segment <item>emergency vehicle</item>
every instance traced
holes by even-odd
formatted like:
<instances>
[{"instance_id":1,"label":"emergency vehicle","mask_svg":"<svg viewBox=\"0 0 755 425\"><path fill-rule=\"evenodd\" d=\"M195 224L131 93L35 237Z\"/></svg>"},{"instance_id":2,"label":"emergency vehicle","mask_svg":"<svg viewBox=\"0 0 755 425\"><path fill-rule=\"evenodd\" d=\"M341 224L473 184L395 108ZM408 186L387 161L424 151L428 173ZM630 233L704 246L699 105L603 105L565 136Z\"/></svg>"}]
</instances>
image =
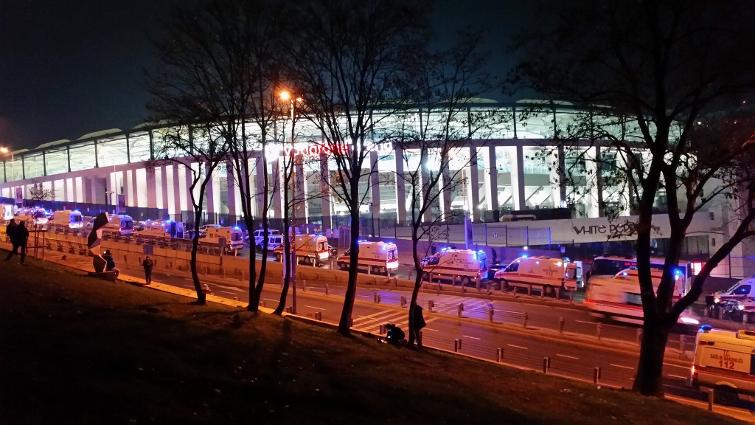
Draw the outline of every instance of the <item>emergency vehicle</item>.
<instances>
[{"instance_id":1,"label":"emergency vehicle","mask_svg":"<svg viewBox=\"0 0 755 425\"><path fill-rule=\"evenodd\" d=\"M219 246L221 242L221 238L225 240L225 246L226 252L235 253L244 247L243 233L239 227L221 227L211 226L206 228L205 236L200 239L200 244L205 245Z\"/></svg>"},{"instance_id":2,"label":"emergency vehicle","mask_svg":"<svg viewBox=\"0 0 755 425\"><path fill-rule=\"evenodd\" d=\"M755 317L755 277L749 277L741 280L725 291L715 293L706 297L706 303L711 310L712 315L717 316L713 310L722 310L724 314L720 315L735 321L742 321L744 313L751 317Z\"/></svg>"},{"instance_id":3,"label":"emergency vehicle","mask_svg":"<svg viewBox=\"0 0 755 425\"><path fill-rule=\"evenodd\" d=\"M61 229L81 229L83 226L83 218L82 214L78 211L74 210L64 210L60 211L54 211L52 219L50 223L50 227Z\"/></svg>"},{"instance_id":4,"label":"emergency vehicle","mask_svg":"<svg viewBox=\"0 0 755 425\"><path fill-rule=\"evenodd\" d=\"M581 275L581 268L576 263L561 259L542 256L529 257L523 256L516 259L505 268L497 272L494 277L503 287L514 286L528 286L532 285L563 289L574 292L578 287L578 279Z\"/></svg>"},{"instance_id":5,"label":"emergency vehicle","mask_svg":"<svg viewBox=\"0 0 755 425\"><path fill-rule=\"evenodd\" d=\"M130 216L126 215L118 214L108 215L109 222L102 229L104 234L116 234L122 236L131 236L133 232L134 224L133 220Z\"/></svg>"},{"instance_id":6,"label":"emergency vehicle","mask_svg":"<svg viewBox=\"0 0 755 425\"><path fill-rule=\"evenodd\" d=\"M253 232L254 244L259 247L263 244L264 234L264 229L258 229ZM272 229L268 229L268 245L270 245L270 239L274 236L281 236L280 230Z\"/></svg>"},{"instance_id":7,"label":"emergency vehicle","mask_svg":"<svg viewBox=\"0 0 755 425\"><path fill-rule=\"evenodd\" d=\"M399 266L397 248L394 243L379 242L359 241L359 246L357 268L361 270L365 270L370 273L390 275L391 272L397 270ZM336 262L338 267L343 270L349 269L350 261L350 249L343 254L338 256Z\"/></svg>"},{"instance_id":8,"label":"emergency vehicle","mask_svg":"<svg viewBox=\"0 0 755 425\"><path fill-rule=\"evenodd\" d=\"M477 251L472 250L444 249L423 260L422 264L423 270L423 280L433 281L434 280L449 280L453 282L460 281L462 285L467 285L474 281L478 281L486 275L487 271L487 258L485 252L481 250Z\"/></svg>"},{"instance_id":9,"label":"emergency vehicle","mask_svg":"<svg viewBox=\"0 0 755 425\"><path fill-rule=\"evenodd\" d=\"M30 208L22 208L17 211L14 217L17 223L24 221L26 222L27 227L32 227L35 225L41 226L45 226L49 220L49 215L45 209L41 208L34 207Z\"/></svg>"},{"instance_id":10,"label":"emergency vehicle","mask_svg":"<svg viewBox=\"0 0 755 425\"><path fill-rule=\"evenodd\" d=\"M622 270L610 279L603 279L599 280L591 279L587 289L584 303L594 316L610 317L617 320L641 324L644 316L641 297L638 270L632 267L631 269ZM677 300L686 293L683 282L684 276L680 271L674 270L673 277L675 281L673 300ZM698 325L700 321L688 314L682 313L679 318L678 323L689 325ZM661 279L663 270L651 269L651 278L654 290L656 292Z\"/></svg>"},{"instance_id":11,"label":"emergency vehicle","mask_svg":"<svg viewBox=\"0 0 755 425\"><path fill-rule=\"evenodd\" d=\"M5 204L3 206L2 204L3 212L3 219L4 221L8 221L14 217L14 209L15 207L13 205Z\"/></svg>"},{"instance_id":12,"label":"emergency vehicle","mask_svg":"<svg viewBox=\"0 0 755 425\"><path fill-rule=\"evenodd\" d=\"M697 334L694 358L690 371L690 385L696 388L712 388L717 402L724 403L731 403L742 397L752 401L755 395L755 332L746 330L728 331L712 329L707 325L701 327Z\"/></svg>"},{"instance_id":13,"label":"emergency vehicle","mask_svg":"<svg viewBox=\"0 0 755 425\"><path fill-rule=\"evenodd\" d=\"M330 256L328 245L328 241L326 237L321 235L307 234L297 234L294 239L292 248L295 253L297 260L301 259L316 266L320 266L323 262L328 260ZM274 251L278 261L282 260L285 245L281 244Z\"/></svg>"},{"instance_id":14,"label":"emergency vehicle","mask_svg":"<svg viewBox=\"0 0 755 425\"><path fill-rule=\"evenodd\" d=\"M135 235L147 238L159 239L171 237L169 225L169 222L165 222L154 220L149 220L142 223L141 230L135 231Z\"/></svg>"},{"instance_id":15,"label":"emergency vehicle","mask_svg":"<svg viewBox=\"0 0 755 425\"><path fill-rule=\"evenodd\" d=\"M601 256L594 258L588 274L588 286L592 281L607 280L611 280L618 273L623 270L637 267L637 262L636 258L615 256ZM691 286L694 275L692 268L692 264L684 260L680 260L675 270L675 274L680 275L678 282L683 284L683 292L686 293ZM651 269L658 271L662 271L665 266L665 258L651 257L650 264Z\"/></svg>"}]
</instances>

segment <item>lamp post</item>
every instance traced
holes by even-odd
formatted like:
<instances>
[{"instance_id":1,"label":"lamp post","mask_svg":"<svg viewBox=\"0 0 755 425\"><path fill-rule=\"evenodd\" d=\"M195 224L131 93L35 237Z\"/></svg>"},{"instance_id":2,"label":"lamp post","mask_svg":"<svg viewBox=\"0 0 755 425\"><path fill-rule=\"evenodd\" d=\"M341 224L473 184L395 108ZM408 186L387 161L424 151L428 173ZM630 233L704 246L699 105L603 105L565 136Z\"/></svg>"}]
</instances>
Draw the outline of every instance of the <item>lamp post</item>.
<instances>
[{"instance_id":1,"label":"lamp post","mask_svg":"<svg viewBox=\"0 0 755 425\"><path fill-rule=\"evenodd\" d=\"M286 254L290 269L290 279L292 287L292 313L297 314L297 300L296 295L297 291L296 278L296 268L297 262L295 245L296 227L297 186L296 165L295 142L295 128L296 104L302 102L302 98L293 96L290 91L284 89L279 92L279 99L284 102L288 102L289 104L291 123L291 134L290 138L291 148L291 160L292 195L291 222L289 234L291 252ZM288 209L288 204L283 206ZM283 189L287 191L288 187Z\"/></svg>"}]
</instances>

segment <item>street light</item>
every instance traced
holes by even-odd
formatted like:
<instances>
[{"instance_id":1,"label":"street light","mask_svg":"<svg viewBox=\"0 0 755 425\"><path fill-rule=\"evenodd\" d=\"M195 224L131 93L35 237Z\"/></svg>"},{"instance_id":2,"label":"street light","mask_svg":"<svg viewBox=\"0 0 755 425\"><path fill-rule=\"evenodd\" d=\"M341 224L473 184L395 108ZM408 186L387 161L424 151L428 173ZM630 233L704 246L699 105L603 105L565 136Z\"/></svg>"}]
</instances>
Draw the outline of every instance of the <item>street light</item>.
<instances>
[{"instance_id":1,"label":"street light","mask_svg":"<svg viewBox=\"0 0 755 425\"><path fill-rule=\"evenodd\" d=\"M293 197L293 207L291 211L290 242L291 252L286 254L290 265L290 278L292 286L292 309L294 314L297 314L296 291L296 266L297 262L295 248L295 239L296 233L295 229L296 211L296 205L297 190L296 185L297 181L295 160L296 156L295 151L295 128L294 128L296 112L296 105L304 100L300 97L294 97L290 91L286 89L281 89L277 95L280 101L289 103L291 122L291 160L293 187L292 195ZM288 204L283 207L288 209ZM283 189L287 191L288 187Z\"/></svg>"}]
</instances>

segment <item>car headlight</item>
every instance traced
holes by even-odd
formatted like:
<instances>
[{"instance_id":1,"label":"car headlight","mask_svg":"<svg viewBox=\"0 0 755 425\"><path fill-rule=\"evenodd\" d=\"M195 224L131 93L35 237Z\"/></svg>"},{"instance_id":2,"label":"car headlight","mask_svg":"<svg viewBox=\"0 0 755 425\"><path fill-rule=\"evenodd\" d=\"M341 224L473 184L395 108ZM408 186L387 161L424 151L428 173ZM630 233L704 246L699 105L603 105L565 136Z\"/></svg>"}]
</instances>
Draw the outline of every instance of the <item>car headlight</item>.
<instances>
[{"instance_id":1,"label":"car headlight","mask_svg":"<svg viewBox=\"0 0 755 425\"><path fill-rule=\"evenodd\" d=\"M737 305L737 309L741 311L745 310L745 305L741 303L738 303Z\"/></svg>"},{"instance_id":2,"label":"car headlight","mask_svg":"<svg viewBox=\"0 0 755 425\"><path fill-rule=\"evenodd\" d=\"M694 325L696 326L700 324L699 320L696 319L691 317L680 317L680 322L687 325Z\"/></svg>"},{"instance_id":3,"label":"car headlight","mask_svg":"<svg viewBox=\"0 0 755 425\"><path fill-rule=\"evenodd\" d=\"M718 304L718 302L719 304L721 300L720 297L716 296L714 299L714 303Z\"/></svg>"}]
</instances>

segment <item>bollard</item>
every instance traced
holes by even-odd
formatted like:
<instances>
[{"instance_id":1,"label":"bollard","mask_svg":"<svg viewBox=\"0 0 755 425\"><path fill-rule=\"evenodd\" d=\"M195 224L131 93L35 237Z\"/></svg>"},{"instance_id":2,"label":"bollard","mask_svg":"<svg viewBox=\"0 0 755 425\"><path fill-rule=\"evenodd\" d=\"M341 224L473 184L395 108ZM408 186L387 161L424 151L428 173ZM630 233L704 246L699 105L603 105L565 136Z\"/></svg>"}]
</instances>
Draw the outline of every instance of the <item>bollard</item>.
<instances>
[{"instance_id":1,"label":"bollard","mask_svg":"<svg viewBox=\"0 0 755 425\"><path fill-rule=\"evenodd\" d=\"M523 327L525 328L527 327L528 317L528 313L525 312L523 315Z\"/></svg>"},{"instance_id":2,"label":"bollard","mask_svg":"<svg viewBox=\"0 0 755 425\"><path fill-rule=\"evenodd\" d=\"M457 313L458 317L463 317L463 313L462 315L464 309L463 307L463 303L459 303L457 307Z\"/></svg>"},{"instance_id":3,"label":"bollard","mask_svg":"<svg viewBox=\"0 0 755 425\"><path fill-rule=\"evenodd\" d=\"M287 307L286 308L286 312L290 314L294 313L293 312L293 306L289 306Z\"/></svg>"},{"instance_id":4,"label":"bollard","mask_svg":"<svg viewBox=\"0 0 755 425\"><path fill-rule=\"evenodd\" d=\"M458 339L454 339L454 352L458 352L460 348L460 340Z\"/></svg>"},{"instance_id":5,"label":"bollard","mask_svg":"<svg viewBox=\"0 0 755 425\"><path fill-rule=\"evenodd\" d=\"M749 320L748 314L747 312L744 312L742 318L742 323L744 324L748 324L749 322L748 318Z\"/></svg>"},{"instance_id":6,"label":"bollard","mask_svg":"<svg viewBox=\"0 0 755 425\"><path fill-rule=\"evenodd\" d=\"M563 334L565 324L565 320L563 316L560 316L559 319L559 333L562 334Z\"/></svg>"},{"instance_id":7,"label":"bollard","mask_svg":"<svg viewBox=\"0 0 755 425\"><path fill-rule=\"evenodd\" d=\"M325 283L325 294L326 296L329 295L329 287L327 283Z\"/></svg>"},{"instance_id":8,"label":"bollard","mask_svg":"<svg viewBox=\"0 0 755 425\"><path fill-rule=\"evenodd\" d=\"M381 334L381 335L386 333L386 330L385 325L379 325L379 334Z\"/></svg>"},{"instance_id":9,"label":"bollard","mask_svg":"<svg viewBox=\"0 0 755 425\"><path fill-rule=\"evenodd\" d=\"M504 350L502 347L498 347L496 350L496 354L497 362L500 363L502 362L504 354Z\"/></svg>"},{"instance_id":10,"label":"bollard","mask_svg":"<svg viewBox=\"0 0 755 425\"><path fill-rule=\"evenodd\" d=\"M494 313L495 311L493 305L489 305L488 313L489 317L489 320L491 323L494 322Z\"/></svg>"},{"instance_id":11,"label":"bollard","mask_svg":"<svg viewBox=\"0 0 755 425\"><path fill-rule=\"evenodd\" d=\"M428 300L428 311L432 313L433 311L434 305L434 301L432 300Z\"/></svg>"},{"instance_id":12,"label":"bollard","mask_svg":"<svg viewBox=\"0 0 755 425\"><path fill-rule=\"evenodd\" d=\"M716 389L712 388L707 391L708 411L713 411L714 398L714 394L715 390Z\"/></svg>"},{"instance_id":13,"label":"bollard","mask_svg":"<svg viewBox=\"0 0 755 425\"><path fill-rule=\"evenodd\" d=\"M302 292L306 292L307 286L307 282L306 280L302 280Z\"/></svg>"},{"instance_id":14,"label":"bollard","mask_svg":"<svg viewBox=\"0 0 755 425\"><path fill-rule=\"evenodd\" d=\"M318 312L320 311L316 312L315 313L315 320L322 321L322 312Z\"/></svg>"},{"instance_id":15,"label":"bollard","mask_svg":"<svg viewBox=\"0 0 755 425\"><path fill-rule=\"evenodd\" d=\"M637 345L641 345L642 335L642 329L640 328L639 327L636 331L636 343Z\"/></svg>"},{"instance_id":16,"label":"bollard","mask_svg":"<svg viewBox=\"0 0 755 425\"><path fill-rule=\"evenodd\" d=\"M402 296L401 296L400 300L400 304L402 308L405 307L407 302L406 297Z\"/></svg>"},{"instance_id":17,"label":"bollard","mask_svg":"<svg viewBox=\"0 0 755 425\"><path fill-rule=\"evenodd\" d=\"M723 309L719 308L718 309L718 319L721 320L723 319Z\"/></svg>"},{"instance_id":18,"label":"bollard","mask_svg":"<svg viewBox=\"0 0 755 425\"><path fill-rule=\"evenodd\" d=\"M599 385L599 381L601 376L601 368L599 367L595 367L593 373L593 379L594 385Z\"/></svg>"},{"instance_id":19,"label":"bollard","mask_svg":"<svg viewBox=\"0 0 755 425\"><path fill-rule=\"evenodd\" d=\"M550 367L550 363L551 361L550 357L546 356L543 359L543 363L542 370L544 374L547 374Z\"/></svg>"},{"instance_id":20,"label":"bollard","mask_svg":"<svg viewBox=\"0 0 755 425\"><path fill-rule=\"evenodd\" d=\"M596 336L598 340L601 340L601 333L602 325L601 323L597 323L596 326Z\"/></svg>"},{"instance_id":21,"label":"bollard","mask_svg":"<svg viewBox=\"0 0 755 425\"><path fill-rule=\"evenodd\" d=\"M684 335L679 335L679 347L680 355L683 359L685 356L685 350Z\"/></svg>"}]
</instances>

